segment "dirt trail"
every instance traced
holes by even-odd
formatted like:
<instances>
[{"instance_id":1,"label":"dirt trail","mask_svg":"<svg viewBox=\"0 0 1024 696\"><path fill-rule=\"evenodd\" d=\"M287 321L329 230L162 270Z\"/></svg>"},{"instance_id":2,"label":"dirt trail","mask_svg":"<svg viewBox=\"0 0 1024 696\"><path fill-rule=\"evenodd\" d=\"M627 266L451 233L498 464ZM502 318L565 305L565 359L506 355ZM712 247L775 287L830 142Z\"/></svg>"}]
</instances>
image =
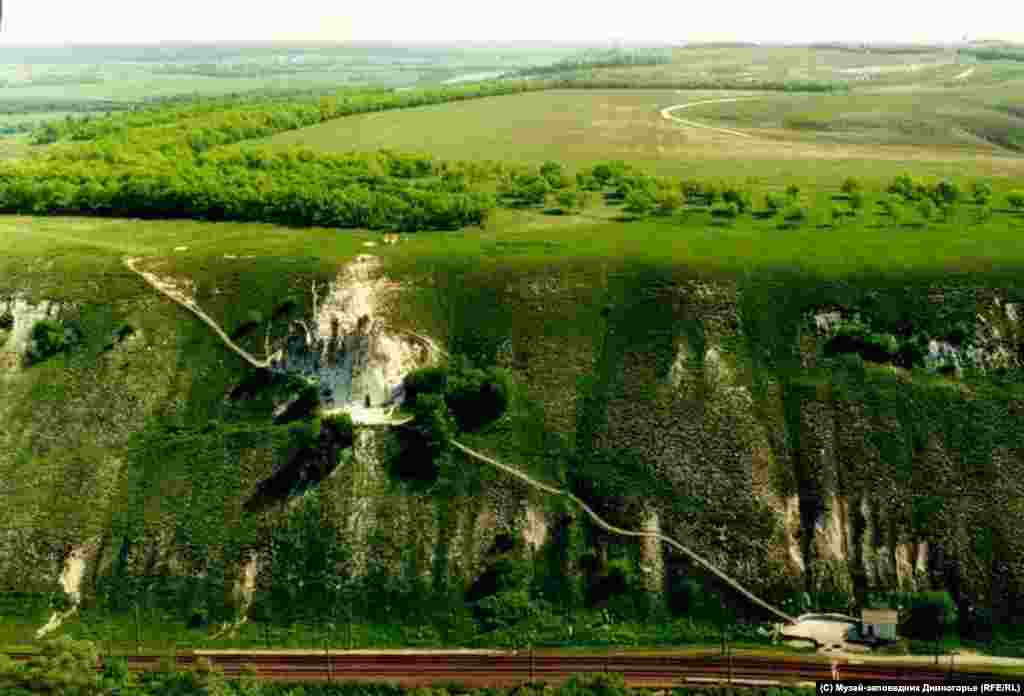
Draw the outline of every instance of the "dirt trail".
<instances>
[{"instance_id":1,"label":"dirt trail","mask_svg":"<svg viewBox=\"0 0 1024 696\"><path fill-rule=\"evenodd\" d=\"M672 115L672 112L679 111L692 107L705 104L726 103L761 98L754 96L749 97L742 97L705 100L676 105L661 109L661 114L663 118L680 123L689 127L709 130L739 137L750 138L755 138L750 134L734 130L716 127L694 121L679 118Z\"/></svg>"},{"instance_id":2,"label":"dirt trail","mask_svg":"<svg viewBox=\"0 0 1024 696\"><path fill-rule=\"evenodd\" d=\"M237 354L253 366L259 369L268 369L282 357L282 351L278 351L263 360L258 359L233 342L216 321L210 317L190 298L181 291L178 287L154 274L138 269L135 264L141 259L128 257L124 259L124 264L131 270L140 276L151 286L165 296L190 311L210 327L222 340L228 348Z\"/></svg>"},{"instance_id":3,"label":"dirt trail","mask_svg":"<svg viewBox=\"0 0 1024 696\"><path fill-rule=\"evenodd\" d=\"M696 553L675 540L660 533L635 531L618 528L605 521L585 503L570 492L555 488L535 480L526 474L513 467L503 464L452 439L452 445L467 455L496 467L538 489L554 495L566 496L584 510L598 526L609 532L623 536L638 538L651 538L664 542L682 553L713 574L754 604L767 611L789 624L797 624L798 620L777 609L759 598L745 588L738 582Z\"/></svg>"}]
</instances>

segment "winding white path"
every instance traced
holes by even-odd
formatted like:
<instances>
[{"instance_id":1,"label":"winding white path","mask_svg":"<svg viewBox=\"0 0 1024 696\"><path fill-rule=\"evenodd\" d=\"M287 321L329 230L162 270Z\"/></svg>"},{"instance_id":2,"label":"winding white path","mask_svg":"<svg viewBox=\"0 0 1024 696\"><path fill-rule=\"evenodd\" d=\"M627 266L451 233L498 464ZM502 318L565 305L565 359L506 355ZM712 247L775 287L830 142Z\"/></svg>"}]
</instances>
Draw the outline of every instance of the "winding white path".
<instances>
[{"instance_id":1,"label":"winding white path","mask_svg":"<svg viewBox=\"0 0 1024 696\"><path fill-rule=\"evenodd\" d=\"M726 103L761 98L756 96L747 97L725 98L699 101L666 107L660 111L663 118L680 123L689 127L696 128L718 132L739 137L750 138L756 137L750 134L734 130L712 126L695 121L679 118L672 115L672 112L679 111L692 107L705 104Z\"/></svg>"},{"instance_id":2,"label":"winding white path","mask_svg":"<svg viewBox=\"0 0 1024 696\"><path fill-rule=\"evenodd\" d=\"M155 274L140 270L135 264L141 259L129 258L123 259L124 264L131 270L140 276L153 288L176 303L189 310L210 327L221 339L228 348L237 354L254 367L260 369L268 369L282 357L282 351L278 351L264 359L260 360L233 342L216 321L208 315L191 299L174 286L168 283Z\"/></svg>"},{"instance_id":3,"label":"winding white path","mask_svg":"<svg viewBox=\"0 0 1024 696\"><path fill-rule=\"evenodd\" d=\"M452 439L451 444L464 453L478 460L485 462L517 478L538 489L554 495L566 496L587 513L596 524L606 531L623 536L639 538L651 538L665 543L681 552L702 567L713 574L754 604L781 619L788 624L797 624L799 621L757 597L739 583L698 554L671 538L656 532L644 532L621 529L605 521L585 503L570 492L555 488L535 480L526 474L513 467L506 465L479 452L475 451Z\"/></svg>"}]
</instances>

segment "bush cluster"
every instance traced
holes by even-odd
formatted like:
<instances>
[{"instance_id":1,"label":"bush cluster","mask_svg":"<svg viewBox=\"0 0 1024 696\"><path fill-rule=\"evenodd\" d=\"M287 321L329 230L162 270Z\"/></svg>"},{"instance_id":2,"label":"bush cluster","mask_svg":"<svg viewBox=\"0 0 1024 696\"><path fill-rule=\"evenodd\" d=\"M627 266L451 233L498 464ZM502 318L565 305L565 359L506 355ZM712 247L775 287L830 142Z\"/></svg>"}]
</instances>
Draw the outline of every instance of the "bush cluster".
<instances>
[{"instance_id":1,"label":"bush cluster","mask_svg":"<svg viewBox=\"0 0 1024 696\"><path fill-rule=\"evenodd\" d=\"M447 366L426 368L412 372L404 380L407 407L415 413L423 409L432 410L443 405L450 414L460 431L474 431L501 417L508 407L511 393L511 378L505 370L493 367L485 369L476 368L468 359L457 355Z\"/></svg>"},{"instance_id":2,"label":"bush cluster","mask_svg":"<svg viewBox=\"0 0 1024 696\"><path fill-rule=\"evenodd\" d=\"M922 365L924 357L927 353L928 338L921 334L902 339L891 333L874 330L869 323L858 314L842 323L825 345L824 354L829 357L850 354L854 354L865 360L880 364L895 364L908 368Z\"/></svg>"},{"instance_id":3,"label":"bush cluster","mask_svg":"<svg viewBox=\"0 0 1024 696\"><path fill-rule=\"evenodd\" d=\"M29 364L38 364L68 349L72 342L69 330L59 321L46 319L38 322L32 327L31 338L26 354L26 359Z\"/></svg>"},{"instance_id":4,"label":"bush cluster","mask_svg":"<svg viewBox=\"0 0 1024 696\"><path fill-rule=\"evenodd\" d=\"M894 179L888 187L887 192L900 196L905 201L928 201L936 205L953 205L961 199L962 193L955 183L944 179L932 184L928 184L915 179L907 175L900 175Z\"/></svg>"}]
</instances>

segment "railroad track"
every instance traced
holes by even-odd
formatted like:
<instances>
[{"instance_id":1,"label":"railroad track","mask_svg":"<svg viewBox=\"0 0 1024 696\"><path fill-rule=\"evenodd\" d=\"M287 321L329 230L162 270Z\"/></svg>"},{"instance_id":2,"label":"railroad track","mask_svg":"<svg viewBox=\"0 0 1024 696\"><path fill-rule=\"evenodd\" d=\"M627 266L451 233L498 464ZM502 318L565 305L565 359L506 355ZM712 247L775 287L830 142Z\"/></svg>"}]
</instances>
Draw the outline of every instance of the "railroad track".
<instances>
[{"instance_id":1,"label":"railroad track","mask_svg":"<svg viewBox=\"0 0 1024 696\"><path fill-rule=\"evenodd\" d=\"M196 651L177 655L177 667L183 670L193 668L198 659L205 657L228 677L236 677L250 670L263 679L286 682L307 681L335 681L390 682L412 687L454 681L469 686L512 686L529 681L560 683L576 673L621 673L629 686L667 688L687 682L791 685L832 679L831 666L827 663L785 658L738 656L731 660L717 655L678 656L610 655L573 656L518 653L471 655L452 653L387 654L259 652ZM947 669L934 666L839 662L839 677L844 680L860 680L940 683L950 677ZM162 658L155 656L126 656L132 671L158 670ZM983 671L959 669L955 673L956 680L982 680L994 676ZM29 654L9 653L15 659L28 660Z\"/></svg>"}]
</instances>

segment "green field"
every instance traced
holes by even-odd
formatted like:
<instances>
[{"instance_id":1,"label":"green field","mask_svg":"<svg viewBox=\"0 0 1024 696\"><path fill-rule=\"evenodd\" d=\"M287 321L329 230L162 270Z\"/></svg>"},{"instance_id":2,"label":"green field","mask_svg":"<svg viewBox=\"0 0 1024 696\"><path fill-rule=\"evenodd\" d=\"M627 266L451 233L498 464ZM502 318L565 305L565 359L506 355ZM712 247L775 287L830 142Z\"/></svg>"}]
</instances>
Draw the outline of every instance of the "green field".
<instances>
[{"instance_id":1,"label":"green field","mask_svg":"<svg viewBox=\"0 0 1024 696\"><path fill-rule=\"evenodd\" d=\"M732 128L749 129L756 133L768 131L781 138L826 143L883 144L933 146L955 146L965 152L973 150L996 156L1012 155L1024 149L1024 119L1008 107L1004 93L987 88L915 92L857 92L841 95L766 95L740 102L696 106L687 111L687 117Z\"/></svg>"},{"instance_id":2,"label":"green field","mask_svg":"<svg viewBox=\"0 0 1024 696\"><path fill-rule=\"evenodd\" d=\"M869 204L860 215L827 228L814 219L793 228L780 228L778 218L759 219L748 214L728 223L716 222L706 210L686 209L670 217L620 222L618 207L597 205L577 215L552 215L537 211L499 210L483 229L413 234L400 245L379 247L373 251L398 271L448 260L526 268L565 263L633 260L691 268L695 271L736 276L795 267L822 278L842 278L874 273L895 276L906 274L1009 273L1024 266L1024 214L1000 210L981 223L975 217L974 206L963 204L948 221L890 220ZM272 259L293 259L307 268L330 270L361 251L364 242L378 239L377 233L356 230L294 229L262 224L249 224L2 216L0 220L0 242L8 252L0 262L0 277L11 289L39 281L41 269L52 285L36 289L45 296L72 297L82 288L69 285L108 275L129 285L110 290L124 293L128 287L142 290L132 275L120 268L120 258L128 254L167 258L173 268L210 274L211 283L218 273L245 263L224 257L255 255L263 261L251 264L250 272ZM827 202L827 191L814 196Z\"/></svg>"},{"instance_id":3,"label":"green field","mask_svg":"<svg viewBox=\"0 0 1024 696\"><path fill-rule=\"evenodd\" d=\"M947 86L969 69L974 68L969 77L959 78L972 84L997 84L1007 80L1024 78L1024 67L1013 61L980 62L973 57L936 49L911 53L893 53L882 51L844 50L806 46L763 46L740 48L722 48L695 46L674 50L672 63L662 65L637 67L603 68L592 71L587 78L614 80L625 79L640 85L646 82L665 82L702 79L745 80L752 82L809 80L845 82L855 89L900 87L906 89L924 86Z\"/></svg>"},{"instance_id":4,"label":"green field","mask_svg":"<svg viewBox=\"0 0 1024 696\"><path fill-rule=\"evenodd\" d=\"M274 136L264 143L304 146L326 151L369 150L385 148L426 152L447 159L491 159L538 163L551 158L572 165L586 165L599 160L623 159L654 173L701 178L721 178L769 187L795 181L806 187L837 187L844 177L853 176L879 182L908 169L922 175L1015 177L1024 173L1024 159L1009 153L995 155L991 145L955 146L949 142L930 147L865 143L853 144L798 140L803 135L772 131L762 138L746 139L688 127L662 118L659 110L676 104L740 96L756 96L760 99L719 105L722 113L742 109L770 110L769 105L795 103L805 110L809 100L857 99L852 97L777 95L760 96L749 92L686 92L641 90L555 90L384 113L360 115ZM679 116L694 117L686 110Z\"/></svg>"}]
</instances>

